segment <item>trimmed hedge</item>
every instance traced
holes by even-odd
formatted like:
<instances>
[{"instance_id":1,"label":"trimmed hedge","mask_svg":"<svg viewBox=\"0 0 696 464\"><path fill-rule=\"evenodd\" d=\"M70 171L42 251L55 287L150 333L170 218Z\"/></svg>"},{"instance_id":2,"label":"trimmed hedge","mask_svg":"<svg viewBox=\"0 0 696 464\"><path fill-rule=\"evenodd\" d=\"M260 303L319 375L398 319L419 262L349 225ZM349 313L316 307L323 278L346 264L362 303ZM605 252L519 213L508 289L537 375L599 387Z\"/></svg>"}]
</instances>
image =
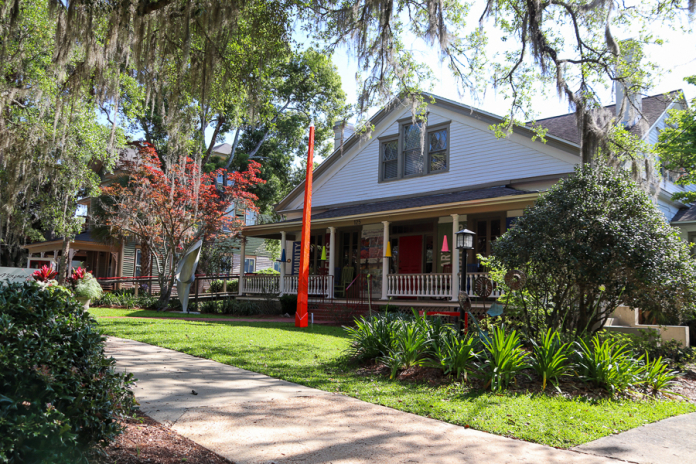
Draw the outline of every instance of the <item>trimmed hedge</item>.
<instances>
[{"instance_id":1,"label":"trimmed hedge","mask_svg":"<svg viewBox=\"0 0 696 464\"><path fill-rule=\"evenodd\" d=\"M66 289L59 287L41 288L37 283L27 283L0 285L0 462L21 463L70 463L87 462L85 455L94 446L108 443L120 433L120 428L115 419L120 414L130 413L136 403L129 387L133 382L131 374L126 375L114 373L114 360L104 355L104 339L96 328L96 321L88 315Z\"/></svg>"}]
</instances>

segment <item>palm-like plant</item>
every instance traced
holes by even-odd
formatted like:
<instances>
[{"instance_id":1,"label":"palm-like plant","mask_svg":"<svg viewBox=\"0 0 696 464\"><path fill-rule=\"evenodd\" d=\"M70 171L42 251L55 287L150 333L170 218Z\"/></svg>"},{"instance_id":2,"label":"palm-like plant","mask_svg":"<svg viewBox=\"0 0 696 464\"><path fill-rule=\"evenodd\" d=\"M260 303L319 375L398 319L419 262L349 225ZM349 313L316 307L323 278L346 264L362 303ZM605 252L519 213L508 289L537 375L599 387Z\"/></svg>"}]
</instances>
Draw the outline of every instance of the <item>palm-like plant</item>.
<instances>
[{"instance_id":1,"label":"palm-like plant","mask_svg":"<svg viewBox=\"0 0 696 464\"><path fill-rule=\"evenodd\" d=\"M463 338L458 337L454 331L450 330L447 334L442 336L442 343L437 346L434 354L437 360L437 365L442 368L445 374L454 374L456 379L460 379L464 374L464 380L467 381L468 377L467 373L473 366L474 361L478 358L479 354L476 350L478 339L472 335L468 335Z\"/></svg>"},{"instance_id":2,"label":"palm-like plant","mask_svg":"<svg viewBox=\"0 0 696 464\"><path fill-rule=\"evenodd\" d=\"M558 333L549 328L545 335L544 334L539 342L532 340L534 354L531 360L530 365L542 379L542 390L546 389L547 380L551 380L557 382L559 377L565 373L569 367L570 344L561 342L560 337Z\"/></svg>"},{"instance_id":3,"label":"palm-like plant","mask_svg":"<svg viewBox=\"0 0 696 464\"><path fill-rule=\"evenodd\" d=\"M631 357L628 346L617 341L606 340L600 341L599 336L594 336L588 344L584 339L576 342L579 349L575 351L577 357L576 366L581 379L602 387L612 394L623 390L640 382L644 368L643 363L644 355L636 360Z\"/></svg>"},{"instance_id":4,"label":"palm-like plant","mask_svg":"<svg viewBox=\"0 0 696 464\"><path fill-rule=\"evenodd\" d=\"M490 337L483 340L484 352L487 359L482 371L483 378L487 381L484 388L490 387L493 391L499 391L507 388L510 382L514 379L518 372L528 367L526 359L529 354L522 348L519 337L515 329L507 335L503 327L494 327Z\"/></svg>"}]
</instances>

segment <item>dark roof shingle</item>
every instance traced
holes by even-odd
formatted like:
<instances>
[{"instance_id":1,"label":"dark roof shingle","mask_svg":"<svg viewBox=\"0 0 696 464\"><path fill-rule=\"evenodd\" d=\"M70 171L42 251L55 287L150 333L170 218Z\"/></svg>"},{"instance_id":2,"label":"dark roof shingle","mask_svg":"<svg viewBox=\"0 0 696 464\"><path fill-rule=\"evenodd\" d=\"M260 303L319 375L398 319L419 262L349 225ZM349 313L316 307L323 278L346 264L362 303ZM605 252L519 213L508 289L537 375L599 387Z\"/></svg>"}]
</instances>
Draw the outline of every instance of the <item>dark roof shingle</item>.
<instances>
[{"instance_id":1,"label":"dark roof shingle","mask_svg":"<svg viewBox=\"0 0 696 464\"><path fill-rule=\"evenodd\" d=\"M574 112L573 113L538 120L535 122L548 130L547 134L576 144L580 144L580 137ZM671 103L679 98L680 92L674 91L667 94L661 94L643 98L642 103L642 112L649 126L653 125L666 110ZM615 114L616 109L616 104L603 107ZM631 132L640 135L639 130L639 125L637 124L631 128ZM526 125L531 126L531 122Z\"/></svg>"},{"instance_id":2,"label":"dark roof shingle","mask_svg":"<svg viewBox=\"0 0 696 464\"><path fill-rule=\"evenodd\" d=\"M448 193L396 199L335 208L331 209L312 215L312 220L325 219L357 215L361 214L404 209L417 207L430 206L469 201L487 199L533 193L533 192L518 190L503 186L471 190L464 190ZM302 220L299 218L282 222L292 222Z\"/></svg>"}]
</instances>

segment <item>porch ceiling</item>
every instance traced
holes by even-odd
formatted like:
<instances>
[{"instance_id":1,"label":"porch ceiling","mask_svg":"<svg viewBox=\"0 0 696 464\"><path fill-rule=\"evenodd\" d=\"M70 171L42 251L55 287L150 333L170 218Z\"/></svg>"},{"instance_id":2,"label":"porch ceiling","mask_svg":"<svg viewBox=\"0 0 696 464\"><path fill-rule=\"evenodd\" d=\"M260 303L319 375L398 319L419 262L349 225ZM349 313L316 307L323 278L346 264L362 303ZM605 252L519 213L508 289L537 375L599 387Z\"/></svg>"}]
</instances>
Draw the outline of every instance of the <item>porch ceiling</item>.
<instances>
[{"instance_id":1,"label":"porch ceiling","mask_svg":"<svg viewBox=\"0 0 696 464\"><path fill-rule=\"evenodd\" d=\"M519 191L508 187L494 187L475 190L464 190L450 193L392 200L328 209L322 206L321 211L312 215L312 227L319 229L329 226L341 227L372 223L387 220L392 222L406 220L444 216L451 214L470 214L501 211L515 209L521 209L530 204L537 198L538 192ZM292 231L301 229L302 220L300 218L281 222L245 227L242 231L242 235L269 238L277 238L280 231Z\"/></svg>"}]
</instances>

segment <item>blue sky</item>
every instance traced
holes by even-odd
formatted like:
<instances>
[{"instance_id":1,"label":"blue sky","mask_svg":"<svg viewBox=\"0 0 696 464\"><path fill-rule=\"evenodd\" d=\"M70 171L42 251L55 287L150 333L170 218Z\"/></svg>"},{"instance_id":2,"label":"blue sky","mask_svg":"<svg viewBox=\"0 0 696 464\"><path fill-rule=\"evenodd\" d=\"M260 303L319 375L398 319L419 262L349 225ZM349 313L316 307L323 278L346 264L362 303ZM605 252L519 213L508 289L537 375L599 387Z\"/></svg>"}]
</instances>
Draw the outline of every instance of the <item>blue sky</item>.
<instances>
[{"instance_id":1,"label":"blue sky","mask_svg":"<svg viewBox=\"0 0 696 464\"><path fill-rule=\"evenodd\" d=\"M661 75L656 78L646 95L652 95L682 89L689 101L696 97L696 86L690 86L684 82L683 77L696 74L696 36L680 31L676 31L656 26L652 33L666 41L663 46L651 46L645 50L645 61L655 62L661 69ZM467 96L460 96L456 90L456 84L449 70L439 62L437 50L419 41L413 44L411 50L420 61L429 65L437 79L433 88L432 93L482 109L494 114L505 115L509 109L509 102L490 89L482 101L476 102ZM349 103L356 103L357 89L355 75L358 69L357 60L345 48L341 48L333 55L333 62L337 67ZM554 89L550 89L545 95L540 95L532 100L539 119L569 112L567 103L558 99ZM491 51L505 51L506 44L491 36L489 46ZM602 104L614 104L613 91L609 88L602 93ZM300 31L296 31L294 38L301 48L307 44L306 34ZM629 37L621 37L621 31L614 31L616 39L620 40ZM379 108L372 108L367 117L371 116Z\"/></svg>"}]
</instances>

